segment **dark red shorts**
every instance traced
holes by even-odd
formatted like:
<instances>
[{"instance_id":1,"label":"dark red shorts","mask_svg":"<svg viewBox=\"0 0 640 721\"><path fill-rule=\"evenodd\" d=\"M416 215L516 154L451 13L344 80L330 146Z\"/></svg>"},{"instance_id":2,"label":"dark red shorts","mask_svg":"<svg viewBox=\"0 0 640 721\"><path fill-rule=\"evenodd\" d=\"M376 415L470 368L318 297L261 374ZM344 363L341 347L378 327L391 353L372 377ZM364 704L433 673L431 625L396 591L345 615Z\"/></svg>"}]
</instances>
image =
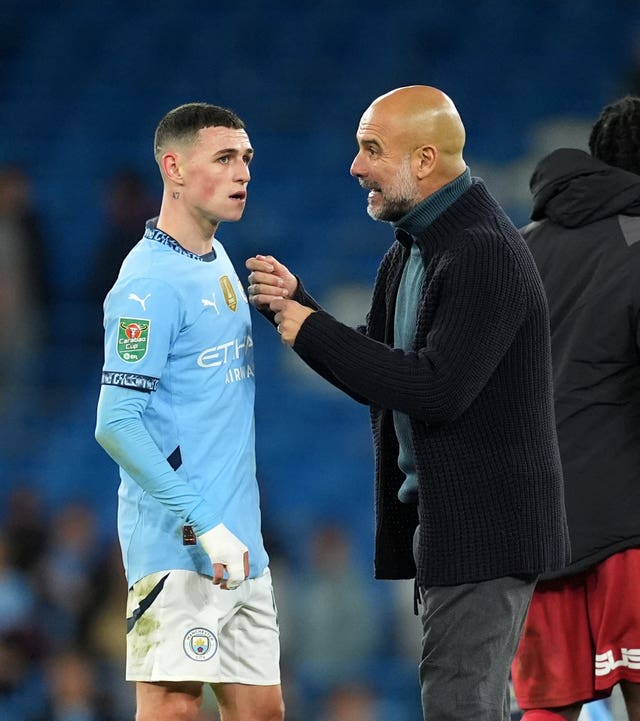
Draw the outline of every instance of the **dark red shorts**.
<instances>
[{"instance_id":1,"label":"dark red shorts","mask_svg":"<svg viewBox=\"0 0 640 721\"><path fill-rule=\"evenodd\" d=\"M613 687L622 679L640 683L640 549L631 549L616 554L581 574L552 581L542 581L536 587L512 669L512 679L517 702L521 709L552 708L609 696Z\"/></svg>"}]
</instances>

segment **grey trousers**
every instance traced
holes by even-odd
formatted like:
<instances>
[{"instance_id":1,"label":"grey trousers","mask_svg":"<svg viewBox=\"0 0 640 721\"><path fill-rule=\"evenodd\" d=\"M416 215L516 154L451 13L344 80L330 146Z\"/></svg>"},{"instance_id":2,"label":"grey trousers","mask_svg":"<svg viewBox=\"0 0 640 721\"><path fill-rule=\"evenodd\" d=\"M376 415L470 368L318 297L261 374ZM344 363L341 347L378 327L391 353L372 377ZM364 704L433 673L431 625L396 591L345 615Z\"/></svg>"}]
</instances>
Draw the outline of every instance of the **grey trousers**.
<instances>
[{"instance_id":1,"label":"grey trousers","mask_svg":"<svg viewBox=\"0 0 640 721\"><path fill-rule=\"evenodd\" d=\"M423 713L425 721L510 721L510 698L508 684L511 664L516 651L536 580L516 577L505 577L478 583L424 588L419 588L422 605L422 655L419 667Z\"/></svg>"}]
</instances>

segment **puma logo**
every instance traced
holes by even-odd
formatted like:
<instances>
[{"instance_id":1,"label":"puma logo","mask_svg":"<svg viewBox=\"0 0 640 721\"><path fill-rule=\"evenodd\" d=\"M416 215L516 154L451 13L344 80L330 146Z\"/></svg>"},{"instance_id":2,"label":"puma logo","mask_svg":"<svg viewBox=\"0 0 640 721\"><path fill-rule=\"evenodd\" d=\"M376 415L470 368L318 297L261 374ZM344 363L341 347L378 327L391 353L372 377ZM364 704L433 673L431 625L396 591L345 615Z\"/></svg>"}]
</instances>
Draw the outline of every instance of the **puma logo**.
<instances>
[{"instance_id":1,"label":"puma logo","mask_svg":"<svg viewBox=\"0 0 640 721\"><path fill-rule=\"evenodd\" d=\"M147 294L144 298L140 298L139 296L134 293L130 293L128 297L129 300L133 300L140 303L143 311L146 311L146 301L151 295L152 294Z\"/></svg>"},{"instance_id":2,"label":"puma logo","mask_svg":"<svg viewBox=\"0 0 640 721\"><path fill-rule=\"evenodd\" d=\"M213 307L218 315L220 314L216 301L215 293L212 293L213 300L211 300L207 298L202 298L201 301L204 307Z\"/></svg>"}]
</instances>

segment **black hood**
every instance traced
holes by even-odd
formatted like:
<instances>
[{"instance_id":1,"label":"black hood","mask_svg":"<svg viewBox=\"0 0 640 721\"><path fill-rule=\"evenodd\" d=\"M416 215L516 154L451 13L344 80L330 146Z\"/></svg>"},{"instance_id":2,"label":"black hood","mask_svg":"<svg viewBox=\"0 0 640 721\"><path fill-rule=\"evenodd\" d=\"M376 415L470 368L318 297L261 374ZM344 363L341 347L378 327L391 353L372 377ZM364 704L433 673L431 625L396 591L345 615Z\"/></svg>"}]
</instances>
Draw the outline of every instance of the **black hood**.
<instances>
[{"instance_id":1,"label":"black hood","mask_svg":"<svg viewBox=\"0 0 640 721\"><path fill-rule=\"evenodd\" d=\"M563 148L551 153L539 162L531 176L530 187L534 200L531 217L534 221L546 218L564 227L571 228L580 227L601 219L620 214L640 216L640 176L603 163L582 150Z\"/></svg>"}]
</instances>

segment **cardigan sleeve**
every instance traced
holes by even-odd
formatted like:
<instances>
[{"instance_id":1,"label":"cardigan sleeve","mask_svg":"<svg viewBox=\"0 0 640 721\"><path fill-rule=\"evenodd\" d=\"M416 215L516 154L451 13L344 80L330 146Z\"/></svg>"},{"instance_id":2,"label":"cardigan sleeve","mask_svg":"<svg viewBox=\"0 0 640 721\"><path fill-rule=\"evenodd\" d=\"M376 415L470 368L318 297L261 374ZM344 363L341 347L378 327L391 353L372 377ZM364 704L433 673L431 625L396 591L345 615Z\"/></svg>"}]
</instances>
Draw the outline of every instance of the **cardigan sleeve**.
<instances>
[{"instance_id":1,"label":"cardigan sleeve","mask_svg":"<svg viewBox=\"0 0 640 721\"><path fill-rule=\"evenodd\" d=\"M417 351L405 352L368 337L344 325L324 311L318 311L307 318L300 329L294 347L299 356L313 368L324 367L352 395L363 397L371 404L403 412L433 425L451 422L464 412L483 389L508 349L524 320L528 298L523 272L507 244L494 237L476 238L462 245L441 275L437 306L430 321L425 343Z\"/></svg>"},{"instance_id":2,"label":"cardigan sleeve","mask_svg":"<svg viewBox=\"0 0 640 721\"><path fill-rule=\"evenodd\" d=\"M357 402L367 404L368 400L352 391L349 387L342 383L334 374L331 368L327 366L323 363L321 358L310 358L305 361L311 368L323 378ZM308 307L315 311L322 311L322 307L305 289L299 277L298 279L298 286L292 299L303 305ZM274 318L276 314L269 309L265 309L258 311L275 327L276 324ZM361 326L354 332L361 333L365 333L365 326Z\"/></svg>"}]
</instances>

